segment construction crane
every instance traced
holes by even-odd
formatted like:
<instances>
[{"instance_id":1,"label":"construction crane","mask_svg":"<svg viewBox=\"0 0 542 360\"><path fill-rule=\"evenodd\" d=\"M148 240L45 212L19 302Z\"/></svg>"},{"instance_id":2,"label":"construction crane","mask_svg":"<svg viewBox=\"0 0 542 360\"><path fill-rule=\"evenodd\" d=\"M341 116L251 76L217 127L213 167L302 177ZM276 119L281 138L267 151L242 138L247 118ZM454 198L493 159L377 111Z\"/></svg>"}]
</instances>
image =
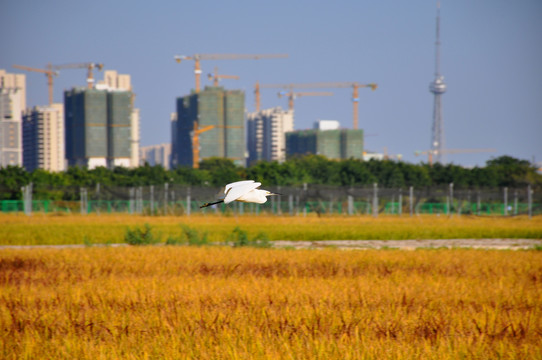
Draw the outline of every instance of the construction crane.
<instances>
[{"instance_id":1,"label":"construction crane","mask_svg":"<svg viewBox=\"0 0 542 360\"><path fill-rule=\"evenodd\" d=\"M255 85L254 91L255 103L255 111L258 112L260 111L261 99L260 89L260 85L258 81L257 81Z\"/></svg>"},{"instance_id":2,"label":"construction crane","mask_svg":"<svg viewBox=\"0 0 542 360\"><path fill-rule=\"evenodd\" d=\"M322 82L318 83L286 84L267 84L261 85L257 82L255 86L256 111L259 111L260 107L260 88L281 88L291 90L295 88L298 89L316 88L320 89L327 88L345 88L352 87L353 91L352 102L353 100L353 128L358 129L358 120L359 88L369 88L374 91L378 86L376 83L362 84L358 82Z\"/></svg>"},{"instance_id":3,"label":"construction crane","mask_svg":"<svg viewBox=\"0 0 542 360\"><path fill-rule=\"evenodd\" d=\"M450 154L471 153L490 152L494 152L497 150L492 148L491 148L488 148L484 149L442 149L440 152L441 156L443 154ZM428 157L428 163L431 167L433 164L433 156L437 156L437 151L435 150L426 150L422 151L415 151L415 155L418 156L423 155L427 155Z\"/></svg>"},{"instance_id":4,"label":"construction crane","mask_svg":"<svg viewBox=\"0 0 542 360\"><path fill-rule=\"evenodd\" d=\"M219 87L219 80L222 79L233 79L238 80L240 77L236 75L228 75L218 74L218 69L216 66L214 69L214 74L208 74L208 79L213 81L213 86L217 87L218 85Z\"/></svg>"},{"instance_id":5,"label":"construction crane","mask_svg":"<svg viewBox=\"0 0 542 360\"><path fill-rule=\"evenodd\" d=\"M13 67L19 69L34 72L44 73L47 77L48 91L49 104L50 106L53 102L53 78L54 76L58 76L58 72L54 71L53 72L52 65L48 64L46 69L34 68L26 66L18 65L13 65Z\"/></svg>"},{"instance_id":6,"label":"construction crane","mask_svg":"<svg viewBox=\"0 0 542 360\"><path fill-rule=\"evenodd\" d=\"M199 129L198 121L193 121L192 140L193 164L194 169L199 169L199 162L200 158L199 154L200 148L199 139L199 135L215 128L242 128L242 126L225 126L209 125Z\"/></svg>"},{"instance_id":7,"label":"construction crane","mask_svg":"<svg viewBox=\"0 0 542 360\"><path fill-rule=\"evenodd\" d=\"M198 170L199 166L199 147L200 149L199 140L199 135L204 132L208 131L216 127L215 125L210 125L199 129L198 122L194 120L193 125L192 140L193 162L193 168Z\"/></svg>"},{"instance_id":8,"label":"construction crane","mask_svg":"<svg viewBox=\"0 0 542 360\"><path fill-rule=\"evenodd\" d=\"M200 64L201 60L233 60L252 59L256 60L260 59L281 58L286 58L289 56L286 54L196 54L191 56L181 55L175 55L174 58L179 64L184 60L194 60L195 65L194 69L195 77L195 92L199 94L200 88L200 77L202 72Z\"/></svg>"},{"instance_id":9,"label":"construction crane","mask_svg":"<svg viewBox=\"0 0 542 360\"><path fill-rule=\"evenodd\" d=\"M383 159L386 160L394 159L400 161L402 158L402 154L390 154L388 153L388 149L389 148L385 147L382 149L384 150L383 155ZM365 151L364 154L365 156Z\"/></svg>"},{"instance_id":10,"label":"construction crane","mask_svg":"<svg viewBox=\"0 0 542 360\"><path fill-rule=\"evenodd\" d=\"M93 71L96 67L98 70L102 70L104 65L100 63L70 63L72 64L55 65L54 64L53 69L59 70L62 69L76 69L85 68L88 70L87 73L87 86L90 90L93 87L94 81Z\"/></svg>"},{"instance_id":11,"label":"construction crane","mask_svg":"<svg viewBox=\"0 0 542 360\"><path fill-rule=\"evenodd\" d=\"M333 92L305 92L283 91L278 93L278 97L281 98L284 96L288 97L289 110L294 110L294 100L299 97L310 96L333 96Z\"/></svg>"}]
</instances>

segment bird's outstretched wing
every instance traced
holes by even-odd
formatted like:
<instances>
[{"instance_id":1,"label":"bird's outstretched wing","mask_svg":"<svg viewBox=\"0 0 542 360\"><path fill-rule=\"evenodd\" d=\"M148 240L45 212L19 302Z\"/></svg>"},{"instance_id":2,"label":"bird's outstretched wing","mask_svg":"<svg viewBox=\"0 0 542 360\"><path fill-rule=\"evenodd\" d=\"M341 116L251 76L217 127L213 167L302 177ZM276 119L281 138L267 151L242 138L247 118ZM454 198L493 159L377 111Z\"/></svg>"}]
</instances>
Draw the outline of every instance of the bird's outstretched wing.
<instances>
[{"instance_id":1,"label":"bird's outstretched wing","mask_svg":"<svg viewBox=\"0 0 542 360\"><path fill-rule=\"evenodd\" d=\"M246 184L252 183L256 182L253 180L242 180L244 181L239 181L228 184L225 187L225 194L229 189L230 188Z\"/></svg>"},{"instance_id":2,"label":"bird's outstretched wing","mask_svg":"<svg viewBox=\"0 0 542 360\"><path fill-rule=\"evenodd\" d=\"M231 202L236 200L242 196L255 189L262 185L260 182L255 182L252 180L248 180L246 181L242 181L226 185L224 203L227 204Z\"/></svg>"},{"instance_id":3,"label":"bird's outstretched wing","mask_svg":"<svg viewBox=\"0 0 542 360\"><path fill-rule=\"evenodd\" d=\"M226 186L221 188L217 195L217 198L223 200L228 192L232 187L238 186L243 184L254 183L254 180L243 180L245 181L240 181L231 183L226 185Z\"/></svg>"}]
</instances>

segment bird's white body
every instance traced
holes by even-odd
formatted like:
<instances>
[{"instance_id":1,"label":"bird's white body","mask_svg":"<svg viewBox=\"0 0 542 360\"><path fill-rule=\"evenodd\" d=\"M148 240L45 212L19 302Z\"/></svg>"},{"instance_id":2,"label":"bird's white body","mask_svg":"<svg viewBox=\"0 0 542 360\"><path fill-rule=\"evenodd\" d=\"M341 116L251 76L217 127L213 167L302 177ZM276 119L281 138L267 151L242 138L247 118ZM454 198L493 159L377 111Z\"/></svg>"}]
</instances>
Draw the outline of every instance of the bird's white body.
<instances>
[{"instance_id":1,"label":"bird's white body","mask_svg":"<svg viewBox=\"0 0 542 360\"><path fill-rule=\"evenodd\" d=\"M250 203L262 204L267 202L267 196L278 195L262 189L257 188L262 185L260 182L256 182L252 180L245 180L227 184L219 194L219 201L212 203L207 203L200 207L205 207L222 202L226 204L236 201Z\"/></svg>"},{"instance_id":2,"label":"bird's white body","mask_svg":"<svg viewBox=\"0 0 542 360\"><path fill-rule=\"evenodd\" d=\"M272 194L268 190L257 189L261 184L260 182L256 182L252 180L246 180L232 183L227 185L224 189L224 203L227 204L234 201L263 204L267 201L267 196Z\"/></svg>"},{"instance_id":3,"label":"bird's white body","mask_svg":"<svg viewBox=\"0 0 542 360\"><path fill-rule=\"evenodd\" d=\"M255 203L262 204L266 202L267 201L267 197L266 196L270 194L268 191L264 190L254 189L238 198L234 201L237 201L251 203Z\"/></svg>"}]
</instances>

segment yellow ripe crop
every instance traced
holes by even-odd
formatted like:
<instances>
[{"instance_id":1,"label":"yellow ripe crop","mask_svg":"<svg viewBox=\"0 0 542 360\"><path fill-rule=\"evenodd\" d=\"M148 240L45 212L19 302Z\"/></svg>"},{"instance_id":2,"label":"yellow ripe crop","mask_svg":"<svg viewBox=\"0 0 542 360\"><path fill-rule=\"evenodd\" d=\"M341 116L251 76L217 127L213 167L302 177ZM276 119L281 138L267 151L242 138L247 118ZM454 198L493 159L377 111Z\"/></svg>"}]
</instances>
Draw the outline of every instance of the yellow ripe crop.
<instances>
[{"instance_id":1,"label":"yellow ripe crop","mask_svg":"<svg viewBox=\"0 0 542 360\"><path fill-rule=\"evenodd\" d=\"M425 216L382 216L375 218L368 216L255 216L251 215L239 216L194 215L190 216L140 216L123 214L109 215L68 215L60 216L37 214L31 216L0 214L0 245L34 245L100 243L122 243L127 228L140 227L147 222L163 242L169 236L174 236L181 232L180 224L184 224L202 233L207 232L209 242L224 242L234 228L239 227L253 237L262 232L266 234L270 240L360 240L364 239L395 240L411 239L510 238L529 238L542 239L542 216L536 216L531 219L524 217L482 217L460 216L449 217Z\"/></svg>"},{"instance_id":2,"label":"yellow ripe crop","mask_svg":"<svg viewBox=\"0 0 542 360\"><path fill-rule=\"evenodd\" d=\"M234 249L223 247L94 247L74 249L5 249L0 252L0 350L3 359L67 358L76 359L380 359L414 358L421 359L493 358L533 359L542 357L542 253L538 251L499 251L461 250L373 251Z\"/></svg>"}]
</instances>

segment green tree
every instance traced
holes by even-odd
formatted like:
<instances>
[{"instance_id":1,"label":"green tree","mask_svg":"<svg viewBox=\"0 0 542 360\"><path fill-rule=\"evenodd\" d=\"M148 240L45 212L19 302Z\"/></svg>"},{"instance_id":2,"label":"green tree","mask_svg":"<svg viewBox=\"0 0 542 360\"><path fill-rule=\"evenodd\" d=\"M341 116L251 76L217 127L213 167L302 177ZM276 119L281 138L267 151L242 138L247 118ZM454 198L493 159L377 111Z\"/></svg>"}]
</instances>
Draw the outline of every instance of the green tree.
<instances>
[{"instance_id":1,"label":"green tree","mask_svg":"<svg viewBox=\"0 0 542 360\"><path fill-rule=\"evenodd\" d=\"M345 186L365 186L377 182L383 187L396 187L412 186L419 187L448 185L453 182L456 188L489 187L522 187L530 184L536 192L542 191L542 176L527 160L521 160L508 156L503 156L488 161L485 167L465 168L452 164L414 164L385 160L381 161L377 160L364 161L352 159L338 161L317 155L291 157L283 163L273 162L259 162L247 168L236 166L231 159L213 158L203 160L199 169L180 167L168 171L159 165L155 166L145 165L132 169L117 166L112 171L102 166L91 170L81 167L70 167L65 172L55 173L39 169L29 173L19 166L8 166L0 169L0 199L21 199L21 186L32 182L34 186L34 198L39 199L53 199L74 200L79 198L79 187L93 188L98 183L107 186L117 186L124 187L158 185L165 183L218 186L244 179L253 179L269 185L291 186L306 183Z\"/></svg>"},{"instance_id":2,"label":"green tree","mask_svg":"<svg viewBox=\"0 0 542 360\"><path fill-rule=\"evenodd\" d=\"M284 185L284 183L281 171L282 165L275 161L271 162L264 161L260 161L251 166L247 171L247 177L253 180L267 184L278 185Z\"/></svg>"},{"instance_id":3,"label":"green tree","mask_svg":"<svg viewBox=\"0 0 542 360\"><path fill-rule=\"evenodd\" d=\"M425 187L431 185L431 179L427 167L421 165L417 165L401 162L398 165L402 172L405 182L405 186L421 187Z\"/></svg>"},{"instance_id":4,"label":"green tree","mask_svg":"<svg viewBox=\"0 0 542 360\"><path fill-rule=\"evenodd\" d=\"M308 182L315 184L321 184L336 185L340 184L340 178L338 172L338 161L330 160L323 156L319 155L307 155L302 157L293 157L287 161L292 162L294 166L299 168L302 171L306 173Z\"/></svg>"},{"instance_id":5,"label":"green tree","mask_svg":"<svg viewBox=\"0 0 542 360\"><path fill-rule=\"evenodd\" d=\"M171 177L167 170L164 169L163 166L159 165L150 166L147 162L144 166L137 167L134 171L134 175L137 180L137 185L135 182L133 185L145 186L154 185L159 185L171 182Z\"/></svg>"},{"instance_id":6,"label":"green tree","mask_svg":"<svg viewBox=\"0 0 542 360\"><path fill-rule=\"evenodd\" d=\"M70 185L68 177L63 172L51 172L41 169L36 169L29 175L33 184L33 195L34 199L55 200L59 200L63 199L67 187Z\"/></svg>"},{"instance_id":7,"label":"green tree","mask_svg":"<svg viewBox=\"0 0 542 360\"><path fill-rule=\"evenodd\" d=\"M340 162L339 165L339 173L341 185L345 186L348 185L366 185L371 184L377 181L376 177L369 171L364 163L358 160L352 159L348 159Z\"/></svg>"},{"instance_id":8,"label":"green tree","mask_svg":"<svg viewBox=\"0 0 542 360\"><path fill-rule=\"evenodd\" d=\"M208 171L203 171L189 167L178 167L171 171L171 175L174 183L180 184L197 185L205 185L211 183L211 177Z\"/></svg>"},{"instance_id":9,"label":"green tree","mask_svg":"<svg viewBox=\"0 0 542 360\"><path fill-rule=\"evenodd\" d=\"M521 160L508 156L502 156L486 162L486 168L494 170L497 176L497 185L504 187L514 187L525 186L528 184L537 185L542 184L542 175L536 173L536 168L530 165L530 163L526 160Z\"/></svg>"},{"instance_id":10,"label":"green tree","mask_svg":"<svg viewBox=\"0 0 542 360\"><path fill-rule=\"evenodd\" d=\"M28 173L22 167L18 166L14 166L8 165L9 166L0 169L0 199L5 200L17 200L21 199L22 195L21 191L21 187L28 185L30 182L30 177Z\"/></svg>"},{"instance_id":11,"label":"green tree","mask_svg":"<svg viewBox=\"0 0 542 360\"><path fill-rule=\"evenodd\" d=\"M485 167L483 168L479 167L475 167L470 170L469 187L498 187L497 171L495 168Z\"/></svg>"},{"instance_id":12,"label":"green tree","mask_svg":"<svg viewBox=\"0 0 542 360\"><path fill-rule=\"evenodd\" d=\"M242 180L239 173L240 169L234 164L232 160L223 158L214 157L203 160L200 164L201 171L206 171L209 173L210 181L213 186L222 186L229 183Z\"/></svg>"},{"instance_id":13,"label":"green tree","mask_svg":"<svg viewBox=\"0 0 542 360\"><path fill-rule=\"evenodd\" d=\"M90 177L91 181L92 184L111 185L113 185L112 176L113 178L113 172L105 167L101 166L95 168L94 169L88 170L88 176Z\"/></svg>"},{"instance_id":14,"label":"green tree","mask_svg":"<svg viewBox=\"0 0 542 360\"><path fill-rule=\"evenodd\" d=\"M67 168L69 169L64 173L68 180L68 184L74 186L89 186L93 185L92 180L88 173L88 170L85 168L77 166Z\"/></svg>"},{"instance_id":15,"label":"green tree","mask_svg":"<svg viewBox=\"0 0 542 360\"><path fill-rule=\"evenodd\" d=\"M139 178L135 174L135 170L124 167L118 166L113 169L112 174L112 182L117 186L122 186L131 187L140 185Z\"/></svg>"},{"instance_id":16,"label":"green tree","mask_svg":"<svg viewBox=\"0 0 542 360\"><path fill-rule=\"evenodd\" d=\"M390 171L388 177L387 176L386 186L392 188L401 188L405 186L405 180L402 171L400 170L398 166L393 166Z\"/></svg>"}]
</instances>

